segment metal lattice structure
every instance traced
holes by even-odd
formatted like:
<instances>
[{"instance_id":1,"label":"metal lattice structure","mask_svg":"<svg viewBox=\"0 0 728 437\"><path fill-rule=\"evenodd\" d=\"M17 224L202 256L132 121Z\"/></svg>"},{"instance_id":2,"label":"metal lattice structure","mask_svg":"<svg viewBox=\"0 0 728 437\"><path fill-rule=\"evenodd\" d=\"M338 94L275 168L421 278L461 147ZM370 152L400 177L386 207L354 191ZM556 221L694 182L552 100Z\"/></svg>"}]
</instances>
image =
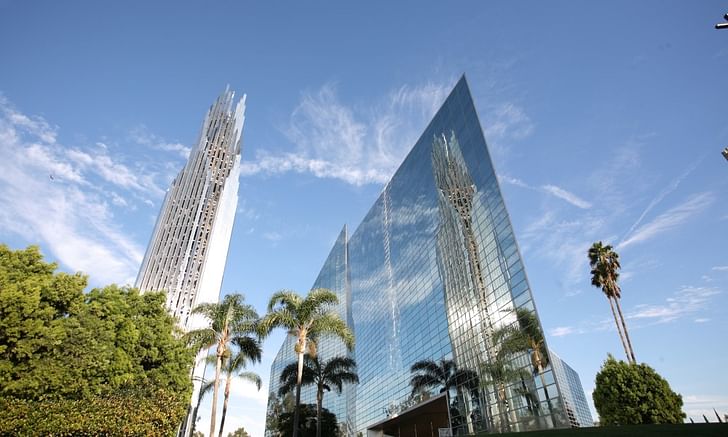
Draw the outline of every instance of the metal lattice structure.
<instances>
[{"instance_id":1,"label":"metal lattice structure","mask_svg":"<svg viewBox=\"0 0 728 437\"><path fill-rule=\"evenodd\" d=\"M199 304L218 302L237 205L241 156L241 137L244 121L245 95L234 105L234 92L226 88L207 112L197 144L191 152L187 163L173 181L166 195L135 284L140 291L162 291L166 293L166 306L170 314L177 318L179 326L186 331L202 327L207 322L200 316L191 314L192 309ZM179 434L186 435L191 431L190 425L196 415L200 386L205 367L204 360L199 360L191 376L194 384L190 413Z\"/></svg>"}]
</instances>

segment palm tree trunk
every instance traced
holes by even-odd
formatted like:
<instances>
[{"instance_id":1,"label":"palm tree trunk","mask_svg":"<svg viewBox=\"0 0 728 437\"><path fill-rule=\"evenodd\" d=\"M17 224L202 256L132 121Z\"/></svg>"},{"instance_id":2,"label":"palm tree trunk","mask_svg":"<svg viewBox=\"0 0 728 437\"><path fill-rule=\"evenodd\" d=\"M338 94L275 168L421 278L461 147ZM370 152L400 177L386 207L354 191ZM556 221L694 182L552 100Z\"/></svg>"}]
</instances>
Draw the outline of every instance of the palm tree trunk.
<instances>
[{"instance_id":1,"label":"palm tree trunk","mask_svg":"<svg viewBox=\"0 0 728 437\"><path fill-rule=\"evenodd\" d=\"M626 339L627 345L629 351L628 354L628 358L630 358L632 363L636 365L636 360L628 333L624 317L621 310L621 306L619 302L619 298L615 298L615 301L624 332L624 335Z\"/></svg>"},{"instance_id":2,"label":"palm tree trunk","mask_svg":"<svg viewBox=\"0 0 728 437\"><path fill-rule=\"evenodd\" d=\"M319 386L318 388L317 395L317 422L316 435L317 437L321 437L321 415L322 405L323 391L323 387Z\"/></svg>"},{"instance_id":3,"label":"palm tree trunk","mask_svg":"<svg viewBox=\"0 0 728 437\"><path fill-rule=\"evenodd\" d=\"M298 437L299 433L300 413L300 398L302 377L304 357L304 353L306 345L305 339L302 343L302 346L298 355L297 383L296 388L296 400L294 418L294 422L293 437Z\"/></svg>"},{"instance_id":4,"label":"palm tree trunk","mask_svg":"<svg viewBox=\"0 0 728 437\"><path fill-rule=\"evenodd\" d=\"M217 403L219 388L219 379L221 368L222 363L223 349L219 343L218 345L215 376L211 412L210 436L215 436L216 414Z\"/></svg>"},{"instance_id":5,"label":"palm tree trunk","mask_svg":"<svg viewBox=\"0 0 728 437\"><path fill-rule=\"evenodd\" d=\"M232 378L232 373L227 374L224 396L224 401L221 420L221 423L219 431L219 437L222 437L228 404L230 391L230 387Z\"/></svg>"},{"instance_id":6,"label":"palm tree trunk","mask_svg":"<svg viewBox=\"0 0 728 437\"><path fill-rule=\"evenodd\" d=\"M628 361L631 361L631 357L623 334L621 326L618 319L617 314L615 310L615 305L610 296L607 296L608 298L615 322L619 335L625 351L626 356Z\"/></svg>"}]
</instances>

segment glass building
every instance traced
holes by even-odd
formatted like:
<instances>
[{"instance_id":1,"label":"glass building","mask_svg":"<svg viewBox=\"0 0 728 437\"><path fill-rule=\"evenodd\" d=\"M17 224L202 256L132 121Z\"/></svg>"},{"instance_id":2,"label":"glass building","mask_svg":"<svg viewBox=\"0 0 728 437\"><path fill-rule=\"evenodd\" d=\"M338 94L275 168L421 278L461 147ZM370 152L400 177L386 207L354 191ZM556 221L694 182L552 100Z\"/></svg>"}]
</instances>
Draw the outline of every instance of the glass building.
<instances>
[{"instance_id":1,"label":"glass building","mask_svg":"<svg viewBox=\"0 0 728 437\"><path fill-rule=\"evenodd\" d=\"M584 391L578 373L564 361L554 352L550 351L553 369L556 380L561 390L563 403L567 419L571 427L588 427L593 426L593 421Z\"/></svg>"},{"instance_id":2,"label":"glass building","mask_svg":"<svg viewBox=\"0 0 728 437\"><path fill-rule=\"evenodd\" d=\"M541 327L504 201L465 77L461 78L352 236L344 228L313 287L329 287L341 298L336 310L349 325L356 336L356 349L351 355L357 361L360 384L345 386L342 394L325 393L323 406L336 414L340 430L347 435L462 435L477 432L508 432L568 426L559 389L552 370ZM295 360L292 337L282 346L271 368L267 436L276 435L274 419L291 404L278 396L280 370ZM323 359L348 353L339 341L321 339L319 353ZM302 403L315 403L315 391L310 387L302 389Z\"/></svg>"}]
</instances>

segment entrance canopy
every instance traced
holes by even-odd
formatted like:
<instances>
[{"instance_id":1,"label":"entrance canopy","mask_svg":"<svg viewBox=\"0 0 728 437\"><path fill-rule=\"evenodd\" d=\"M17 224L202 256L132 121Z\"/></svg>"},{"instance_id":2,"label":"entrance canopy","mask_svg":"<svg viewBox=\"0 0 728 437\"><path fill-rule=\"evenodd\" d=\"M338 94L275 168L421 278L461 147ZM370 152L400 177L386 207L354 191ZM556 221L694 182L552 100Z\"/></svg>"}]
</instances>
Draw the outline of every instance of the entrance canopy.
<instances>
[{"instance_id":1,"label":"entrance canopy","mask_svg":"<svg viewBox=\"0 0 728 437\"><path fill-rule=\"evenodd\" d=\"M448 402L446 392L441 394L406 410L393 417L391 417L368 428L367 433L367 437L381 437L385 436L400 437L438 437L440 429L450 429L448 409Z\"/></svg>"}]
</instances>

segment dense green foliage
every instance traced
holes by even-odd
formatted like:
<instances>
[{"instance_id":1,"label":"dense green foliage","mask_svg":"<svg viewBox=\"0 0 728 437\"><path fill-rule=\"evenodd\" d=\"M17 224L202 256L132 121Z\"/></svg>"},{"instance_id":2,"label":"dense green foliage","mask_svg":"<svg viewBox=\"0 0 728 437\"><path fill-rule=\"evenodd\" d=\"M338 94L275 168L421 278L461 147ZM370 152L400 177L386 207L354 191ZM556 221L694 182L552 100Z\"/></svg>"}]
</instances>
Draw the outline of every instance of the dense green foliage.
<instances>
[{"instance_id":1,"label":"dense green foliage","mask_svg":"<svg viewBox=\"0 0 728 437\"><path fill-rule=\"evenodd\" d=\"M55 433L92 433L94 423L102 428L96 428L98 434L121 422L103 419L106 406L118 413L113 417L125 417L125 427L143 426L153 423L171 423L184 416L184 408L178 411L177 400L186 405L191 389L189 374L194 357L176 331L174 319L164 309L164 295L160 293L147 293L140 295L136 289L112 285L84 293L88 278L81 274L56 273L56 264L44 262L37 247L14 251L0 244L0 399L17 407L11 411L32 429L34 418L45 420L36 424L41 430L46 422L55 425ZM62 422L53 418L73 409L86 413L83 420ZM121 405L132 405L136 402L140 405L160 405L159 411L150 412L136 406L128 413L121 414ZM14 429L11 422L4 421L0 431ZM20 415L24 408L33 413ZM38 415L35 411L44 411L44 415ZM157 413L159 420L152 418Z\"/></svg>"},{"instance_id":2,"label":"dense green foliage","mask_svg":"<svg viewBox=\"0 0 728 437\"><path fill-rule=\"evenodd\" d=\"M81 399L57 399L31 400L8 398L0 398L0 435L82 436L138 435L149 436L173 436L187 409L187 400L163 390L153 392L122 391L120 394L97 396Z\"/></svg>"},{"instance_id":3,"label":"dense green foliage","mask_svg":"<svg viewBox=\"0 0 728 437\"><path fill-rule=\"evenodd\" d=\"M312 404L301 404L298 409L300 412L300 417L299 436L304 437L315 437L317 431L316 406ZM336 415L332 413L326 408L322 408L321 413L321 434L325 436L334 436L338 435L337 422ZM293 434L294 412L286 412L280 415L278 423L278 429L280 437L291 437Z\"/></svg>"},{"instance_id":4,"label":"dense green foliage","mask_svg":"<svg viewBox=\"0 0 728 437\"><path fill-rule=\"evenodd\" d=\"M682 408L683 402L681 396L672 391L667 381L646 364L630 364L623 361L617 361L610 355L596 377L596 385L593 395L595 407L600 417L600 422L605 425L658 424L682 423L685 417Z\"/></svg>"}]
</instances>

